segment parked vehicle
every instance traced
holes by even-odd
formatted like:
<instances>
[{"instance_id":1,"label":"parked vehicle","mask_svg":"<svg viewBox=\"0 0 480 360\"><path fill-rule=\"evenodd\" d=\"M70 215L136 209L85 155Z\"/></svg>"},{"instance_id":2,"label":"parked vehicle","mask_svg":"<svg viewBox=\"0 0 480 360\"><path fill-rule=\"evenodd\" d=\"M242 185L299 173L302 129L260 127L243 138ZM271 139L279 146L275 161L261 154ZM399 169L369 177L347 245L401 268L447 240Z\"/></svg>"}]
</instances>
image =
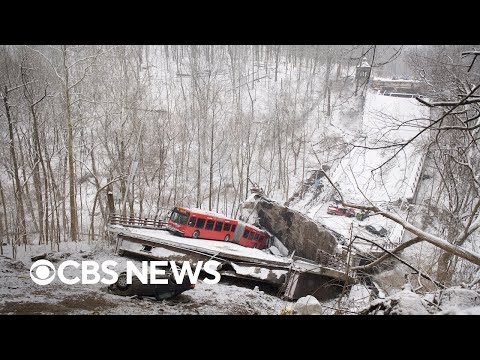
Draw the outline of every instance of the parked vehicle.
<instances>
[{"instance_id":1,"label":"parked vehicle","mask_svg":"<svg viewBox=\"0 0 480 360\"><path fill-rule=\"evenodd\" d=\"M350 217L355 217L356 213L354 209L350 208L345 208L345 216Z\"/></svg>"},{"instance_id":2,"label":"parked vehicle","mask_svg":"<svg viewBox=\"0 0 480 360\"><path fill-rule=\"evenodd\" d=\"M127 284L127 277L126 272L120 272L117 282L109 286L108 290L115 295L128 296L134 296L132 295L154 297L158 300L166 299L174 297L186 291L194 288L196 285L191 283L189 277L185 276L182 284L177 284L173 275L171 269L166 270L164 275L157 275L156 279L168 279L168 284L149 284L151 283L144 284L139 280L137 276L133 275L131 284Z\"/></svg>"},{"instance_id":3,"label":"parked vehicle","mask_svg":"<svg viewBox=\"0 0 480 360\"><path fill-rule=\"evenodd\" d=\"M362 221L366 219L366 218L370 216L370 211L366 211L362 210L356 214L356 216L357 220Z\"/></svg>"},{"instance_id":4,"label":"parked vehicle","mask_svg":"<svg viewBox=\"0 0 480 360\"><path fill-rule=\"evenodd\" d=\"M327 214L338 215L340 215L350 217L354 217L355 215L355 210L351 208L346 208L342 206L333 203L328 206L327 210Z\"/></svg>"},{"instance_id":5,"label":"parked vehicle","mask_svg":"<svg viewBox=\"0 0 480 360\"><path fill-rule=\"evenodd\" d=\"M344 208L339 206L336 204L333 203L329 205L327 209L327 214L336 215L343 215L345 214L345 210Z\"/></svg>"},{"instance_id":6,"label":"parked vehicle","mask_svg":"<svg viewBox=\"0 0 480 360\"><path fill-rule=\"evenodd\" d=\"M371 233L379 236L384 237L388 234L388 231L384 228L382 226L376 225L368 225L364 228Z\"/></svg>"}]
</instances>

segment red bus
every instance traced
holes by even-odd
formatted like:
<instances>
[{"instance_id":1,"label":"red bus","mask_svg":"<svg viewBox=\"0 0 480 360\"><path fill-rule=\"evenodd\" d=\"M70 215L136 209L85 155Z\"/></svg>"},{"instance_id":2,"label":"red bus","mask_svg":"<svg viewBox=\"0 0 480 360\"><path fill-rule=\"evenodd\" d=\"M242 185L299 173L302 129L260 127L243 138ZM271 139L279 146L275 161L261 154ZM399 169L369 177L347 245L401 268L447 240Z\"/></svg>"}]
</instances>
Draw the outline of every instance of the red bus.
<instances>
[{"instance_id":1,"label":"red bus","mask_svg":"<svg viewBox=\"0 0 480 360\"><path fill-rule=\"evenodd\" d=\"M270 236L267 232L245 222L228 218L223 215L199 209L190 209L179 207L175 207L172 211L167 224L167 229L171 232L186 237L199 238L232 242L248 247L262 249L266 248Z\"/></svg>"}]
</instances>

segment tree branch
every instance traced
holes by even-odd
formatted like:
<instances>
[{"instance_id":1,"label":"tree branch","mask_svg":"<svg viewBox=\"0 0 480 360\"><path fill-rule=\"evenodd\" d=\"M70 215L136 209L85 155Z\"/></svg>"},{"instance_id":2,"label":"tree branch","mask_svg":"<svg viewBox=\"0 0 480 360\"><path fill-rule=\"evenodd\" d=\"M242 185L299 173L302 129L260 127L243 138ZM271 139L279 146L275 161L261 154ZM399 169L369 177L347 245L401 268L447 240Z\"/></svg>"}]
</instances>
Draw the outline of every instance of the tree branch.
<instances>
[{"instance_id":1,"label":"tree branch","mask_svg":"<svg viewBox=\"0 0 480 360\"><path fill-rule=\"evenodd\" d=\"M49 64L54 71L56 75L60 80L63 83L61 84L65 84L65 80L60 76L55 67L51 61L50 59L49 59L41 52L28 46L26 46L26 47L35 52L41 55ZM57 48L56 50L58 50Z\"/></svg>"},{"instance_id":2,"label":"tree branch","mask_svg":"<svg viewBox=\"0 0 480 360\"><path fill-rule=\"evenodd\" d=\"M379 264L394 254L399 252L408 247L422 241L420 238L416 237L414 238L409 240L401 244L394 249L390 252L388 252L380 257L374 261L366 265L353 267L351 269L352 271L361 270L367 270Z\"/></svg>"},{"instance_id":3,"label":"tree branch","mask_svg":"<svg viewBox=\"0 0 480 360\"><path fill-rule=\"evenodd\" d=\"M480 87L480 82L471 90L469 94L468 94L454 106L440 117L440 118L432 122L432 123L425 127L414 136L410 139L401 145L399 149L388 159L373 170L374 171L378 169L386 164L394 158L401 151L409 144L412 142L427 130L431 128L435 125L440 122L453 112L456 108L464 104L473 93Z\"/></svg>"},{"instance_id":4,"label":"tree branch","mask_svg":"<svg viewBox=\"0 0 480 360\"><path fill-rule=\"evenodd\" d=\"M354 239L360 239L371 243L375 245L384 251L389 255L392 256L405 265L416 272L416 273L435 284L436 285L444 289L445 289L445 286L434 280L427 274L424 273L414 267L404 260L397 256L392 252L384 248L380 245L371 240L361 237L357 236L356 235ZM359 267L357 267L350 269L353 270ZM420 241L419 239L417 242Z\"/></svg>"},{"instance_id":5,"label":"tree branch","mask_svg":"<svg viewBox=\"0 0 480 360\"><path fill-rule=\"evenodd\" d=\"M383 210L375 206L367 206L346 202L338 189L332 182L328 175L323 170L322 172L326 178L341 198L342 205L344 206L358 209L369 210L376 214L378 214L395 222L403 226L407 230L421 239L426 241L442 249L443 250L458 256L475 264L480 266L480 255L472 251L462 248L436 236L428 233L409 223L397 215Z\"/></svg>"},{"instance_id":6,"label":"tree branch","mask_svg":"<svg viewBox=\"0 0 480 360\"><path fill-rule=\"evenodd\" d=\"M445 106L453 106L458 105L458 102L453 101L433 102L430 103L418 97L415 97L415 99L425 105L430 107ZM480 98L478 98L474 97L474 98L467 100L465 100L462 104L462 105L476 103L480 103Z\"/></svg>"}]
</instances>

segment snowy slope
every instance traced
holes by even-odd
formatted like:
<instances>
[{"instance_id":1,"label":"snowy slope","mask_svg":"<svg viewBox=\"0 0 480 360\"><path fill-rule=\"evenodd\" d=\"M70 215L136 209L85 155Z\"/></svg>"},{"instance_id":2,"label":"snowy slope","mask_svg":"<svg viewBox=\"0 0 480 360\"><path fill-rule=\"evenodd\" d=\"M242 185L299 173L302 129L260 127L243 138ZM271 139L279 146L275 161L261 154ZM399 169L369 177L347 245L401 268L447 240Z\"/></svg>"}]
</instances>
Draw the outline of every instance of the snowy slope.
<instances>
[{"instance_id":1,"label":"snowy slope","mask_svg":"<svg viewBox=\"0 0 480 360\"><path fill-rule=\"evenodd\" d=\"M418 132L417 125L425 122L429 117L429 110L414 99L385 96L369 90L366 95L361 129L353 139L350 133L344 136L352 143L351 151L330 169L330 178L340 190L347 201L367 204L371 202L381 206L389 207L388 203L411 197L423 163L424 151L422 146L428 134L420 136L402 149L398 147L387 148L393 144L403 143L411 138ZM351 226L354 234L367 237L371 235L362 228L369 224L381 225L389 231L389 240L396 242L400 241L403 234L401 228L379 216L368 218L362 222L342 216L328 215L326 211L334 192L327 180L321 179L325 189L319 196L313 191L307 192L306 196L292 205L294 209L304 212L309 216L349 238ZM398 126L408 120L408 126ZM383 164L382 169L376 169Z\"/></svg>"},{"instance_id":2,"label":"snowy slope","mask_svg":"<svg viewBox=\"0 0 480 360\"><path fill-rule=\"evenodd\" d=\"M362 128L362 134L365 138L356 140L355 147L340 163L331 176L332 181L338 183L342 191L351 202L364 202L365 198L362 193L372 202L388 202L403 198L409 188L410 177L417 171L423 152L420 146L426 137L420 137L403 149L396 147L389 149L367 149L363 147L383 147L406 141L413 137L419 130L414 126L423 122L429 117L427 108L418 104L415 99L385 96L368 91L366 97ZM412 122L410 126L397 128L401 123L413 119L419 119ZM384 163L387 163L381 169L375 170Z\"/></svg>"}]
</instances>

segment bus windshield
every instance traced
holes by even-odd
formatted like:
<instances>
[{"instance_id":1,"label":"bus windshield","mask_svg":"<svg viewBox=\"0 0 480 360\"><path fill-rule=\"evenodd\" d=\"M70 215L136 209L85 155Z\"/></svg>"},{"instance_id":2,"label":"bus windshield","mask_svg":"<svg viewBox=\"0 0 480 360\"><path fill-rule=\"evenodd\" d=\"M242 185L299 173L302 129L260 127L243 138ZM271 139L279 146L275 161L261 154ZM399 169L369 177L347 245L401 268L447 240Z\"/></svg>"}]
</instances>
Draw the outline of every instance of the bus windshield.
<instances>
[{"instance_id":1,"label":"bus windshield","mask_svg":"<svg viewBox=\"0 0 480 360\"><path fill-rule=\"evenodd\" d=\"M180 212L173 211L171 215L170 220L174 222L182 225L187 223L188 215L179 213Z\"/></svg>"}]
</instances>

